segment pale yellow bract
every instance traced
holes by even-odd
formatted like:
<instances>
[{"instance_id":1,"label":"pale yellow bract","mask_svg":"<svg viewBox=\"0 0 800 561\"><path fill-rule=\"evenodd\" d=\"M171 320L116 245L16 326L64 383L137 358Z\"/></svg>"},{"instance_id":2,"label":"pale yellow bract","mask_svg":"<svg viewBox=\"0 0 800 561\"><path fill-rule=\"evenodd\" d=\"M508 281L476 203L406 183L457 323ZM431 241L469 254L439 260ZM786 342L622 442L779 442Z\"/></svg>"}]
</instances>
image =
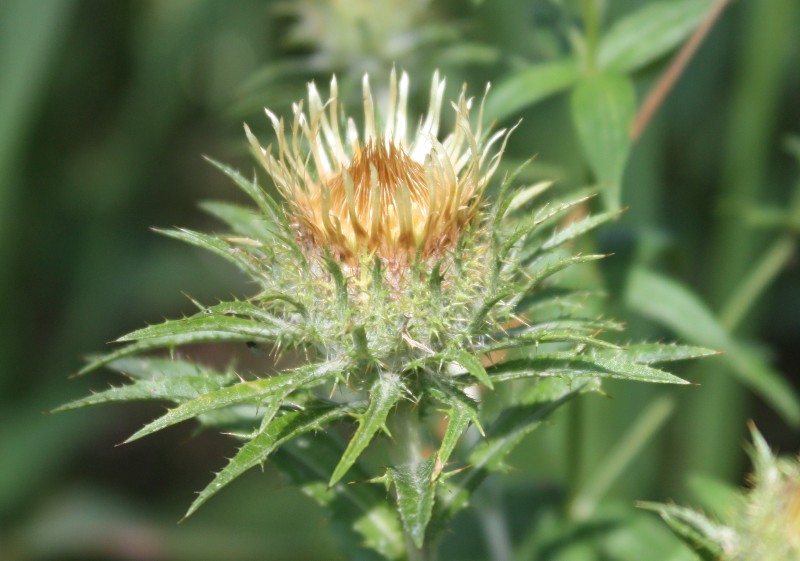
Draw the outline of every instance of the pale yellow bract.
<instances>
[{"instance_id":1,"label":"pale yellow bract","mask_svg":"<svg viewBox=\"0 0 800 561\"><path fill-rule=\"evenodd\" d=\"M289 204L301 238L313 247L327 251L343 263L355 266L363 256L377 255L392 265L403 266L418 254L423 260L440 255L454 246L461 231L476 215L484 189L498 166L509 131L502 129L489 137L482 128L483 103L475 127L469 122L472 99L467 98L465 88L452 106L455 112L455 123L452 131L442 141L438 139L445 81L434 72L428 109L410 140L408 136L408 76L403 72L399 80L392 70L382 130L377 126L373 97L367 74L363 79L364 128L361 136L353 119L345 116L339 102L336 78L332 78L329 99L323 103L314 83L308 85L308 116L304 111L302 102L293 105L294 117L288 135L283 119L266 110L277 136L277 154L273 155L270 147L264 149L246 126L246 133L263 166ZM502 146L490 157L491 147L501 138Z\"/></svg>"}]
</instances>

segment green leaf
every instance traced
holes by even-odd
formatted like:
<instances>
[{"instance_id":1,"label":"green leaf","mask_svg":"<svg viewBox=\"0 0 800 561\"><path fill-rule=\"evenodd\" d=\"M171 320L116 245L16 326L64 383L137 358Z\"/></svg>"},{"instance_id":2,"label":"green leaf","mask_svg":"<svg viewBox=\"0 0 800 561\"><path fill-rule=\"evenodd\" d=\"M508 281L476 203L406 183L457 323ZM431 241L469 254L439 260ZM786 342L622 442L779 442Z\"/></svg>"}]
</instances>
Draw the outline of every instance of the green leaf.
<instances>
[{"instance_id":1,"label":"green leaf","mask_svg":"<svg viewBox=\"0 0 800 561\"><path fill-rule=\"evenodd\" d=\"M624 73L629 73L663 56L681 44L700 23L712 5L712 0L669 0L649 4L631 13L613 25L604 35L599 47L598 60L601 67Z\"/></svg>"},{"instance_id":2,"label":"green leaf","mask_svg":"<svg viewBox=\"0 0 800 561\"><path fill-rule=\"evenodd\" d=\"M58 412L111 402L142 400L167 400L179 402L195 399L201 396L217 390L228 385L235 380L235 375L210 377L202 375L192 376L173 376L166 378L137 380L129 384L108 389L58 407L52 412Z\"/></svg>"},{"instance_id":3,"label":"green leaf","mask_svg":"<svg viewBox=\"0 0 800 561\"><path fill-rule=\"evenodd\" d=\"M217 201L205 201L200 204L201 208L213 216L221 220L230 226L232 231L240 235L248 237L258 241L267 243L274 238L273 234L266 226L266 219L261 215L249 208L225 202Z\"/></svg>"},{"instance_id":4,"label":"green leaf","mask_svg":"<svg viewBox=\"0 0 800 561\"><path fill-rule=\"evenodd\" d=\"M477 403L457 388L432 387L434 397L449 407L445 412L447 416L447 427L436 455L436 460L432 479L437 479L445 467L460 438L466 430L471 422L475 424L483 434L478 419L478 410Z\"/></svg>"},{"instance_id":5,"label":"green leaf","mask_svg":"<svg viewBox=\"0 0 800 561\"><path fill-rule=\"evenodd\" d=\"M625 356L632 361L641 364L653 364L667 362L686 360L711 356L719 354L720 352L701 347L672 344L650 343L642 343L625 347Z\"/></svg>"},{"instance_id":6,"label":"green leaf","mask_svg":"<svg viewBox=\"0 0 800 561\"><path fill-rule=\"evenodd\" d=\"M529 267L530 277L524 290L520 292L520 296L524 296L528 292L536 289L546 279L561 271L566 269L572 266L602 259L607 256L603 254L573 255L566 256L555 254L545 254L544 256L534 261Z\"/></svg>"},{"instance_id":7,"label":"green leaf","mask_svg":"<svg viewBox=\"0 0 800 561\"><path fill-rule=\"evenodd\" d=\"M228 166L210 158L204 158L212 165L233 180L235 184L255 202L264 215L272 221L282 232L286 231L288 226L284 212L278 203L270 196L254 181L250 181L246 179L236 170Z\"/></svg>"},{"instance_id":8,"label":"green leaf","mask_svg":"<svg viewBox=\"0 0 800 561\"><path fill-rule=\"evenodd\" d=\"M399 376L393 373L381 373L370 390L370 401L366 411L359 419L358 427L334 471L330 479L329 485L333 486L342 478L356 461L378 430L382 429L386 430L385 423L390 410L399 400L402 394L404 387Z\"/></svg>"},{"instance_id":9,"label":"green leaf","mask_svg":"<svg viewBox=\"0 0 800 561\"><path fill-rule=\"evenodd\" d=\"M466 351L461 349L457 349L446 354L450 360L456 363L474 377L477 381L491 389L494 387L485 369L478 358Z\"/></svg>"},{"instance_id":10,"label":"green leaf","mask_svg":"<svg viewBox=\"0 0 800 561\"><path fill-rule=\"evenodd\" d=\"M731 530L710 520L704 515L690 509L674 505L645 502L639 502L638 507L658 513L667 524L676 536L689 546L703 561L717 561L722 558L724 551L719 544L727 540Z\"/></svg>"},{"instance_id":11,"label":"green leaf","mask_svg":"<svg viewBox=\"0 0 800 561\"><path fill-rule=\"evenodd\" d=\"M487 368L490 377L496 382L502 382L520 378L557 376L570 379L592 378L596 377L629 380L656 383L686 384L689 383L673 375L646 365L632 362L625 356L624 351L602 350L594 349L584 354L569 352L536 355L531 357L510 360Z\"/></svg>"},{"instance_id":12,"label":"green leaf","mask_svg":"<svg viewBox=\"0 0 800 561\"><path fill-rule=\"evenodd\" d=\"M323 432L300 436L287 443L273 454L272 461L291 481L321 505L329 509L333 515L332 524L344 543L346 550L346 558L357 558L355 545L363 540L363 546L374 550L390 561L399 561L406 558L405 538L396 512L386 500L385 492L372 485L348 485L341 482L332 487L328 487L328 479L345 449L332 435ZM369 476L354 465L350 472L359 480L368 480Z\"/></svg>"},{"instance_id":13,"label":"green leaf","mask_svg":"<svg viewBox=\"0 0 800 561\"><path fill-rule=\"evenodd\" d=\"M632 81L624 76L612 74L601 74L585 78L574 90L571 101L572 117L586 157L597 180L607 208L612 211L619 210L621 203L621 183L631 144L630 135L630 127L636 112L636 95Z\"/></svg>"},{"instance_id":14,"label":"green leaf","mask_svg":"<svg viewBox=\"0 0 800 561\"><path fill-rule=\"evenodd\" d=\"M565 227L553 233L553 235L543 243L541 248L546 251L557 247L580 236L605 223L619 215L621 211L609 211L602 213L588 216L582 219L572 222Z\"/></svg>"},{"instance_id":15,"label":"green leaf","mask_svg":"<svg viewBox=\"0 0 800 561\"><path fill-rule=\"evenodd\" d=\"M526 107L568 88L577 81L579 74L579 69L577 64L573 59L535 65L516 72L500 81L491 91L487 99L485 114L489 120L495 119L501 121L517 113Z\"/></svg>"},{"instance_id":16,"label":"green leaf","mask_svg":"<svg viewBox=\"0 0 800 561\"><path fill-rule=\"evenodd\" d=\"M323 428L327 424L352 412L348 407L322 408L288 412L276 418L262 431L242 446L236 454L229 462L203 490L189 508L184 518L188 518L204 503L222 488L246 471L255 466L263 464L271 453L278 447L289 440L303 433Z\"/></svg>"},{"instance_id":17,"label":"green leaf","mask_svg":"<svg viewBox=\"0 0 800 561\"><path fill-rule=\"evenodd\" d=\"M156 339L162 341L171 341L171 345L180 345L189 343L225 341L248 341L273 342L287 334L283 325L268 324L264 322L232 316L213 314L202 314L178 320L169 320L163 323L146 327L132 332L117 339L118 342L128 342L146 339ZM226 303L225 306L229 306L233 303Z\"/></svg>"},{"instance_id":18,"label":"green leaf","mask_svg":"<svg viewBox=\"0 0 800 561\"><path fill-rule=\"evenodd\" d=\"M259 380L242 382L232 386L213 391L171 409L165 414L133 434L126 442L131 442L157 431L208 412L245 401L268 401L278 404L293 391L303 388L316 386L326 379L341 373L344 364L335 362L320 363L302 367L290 373ZM273 415L276 409L272 408Z\"/></svg>"},{"instance_id":19,"label":"green leaf","mask_svg":"<svg viewBox=\"0 0 800 561\"><path fill-rule=\"evenodd\" d=\"M431 518L435 494L435 484L433 480L434 458L415 463L389 467L389 473L397 494L397 507L407 534L411 537L412 541L417 548L422 549L424 542L425 530Z\"/></svg>"},{"instance_id":20,"label":"green leaf","mask_svg":"<svg viewBox=\"0 0 800 561\"><path fill-rule=\"evenodd\" d=\"M128 357L111 362L107 365L109 369L133 378L149 379L160 379L172 377L182 377L201 376L213 379L232 381L236 379L234 374L220 374L215 370L204 365L192 361L173 358L141 357Z\"/></svg>"},{"instance_id":21,"label":"green leaf","mask_svg":"<svg viewBox=\"0 0 800 561\"><path fill-rule=\"evenodd\" d=\"M207 250L225 259L236 266L244 273L256 280L262 279L268 272L259 265L257 259L241 248L234 246L218 237L185 229L170 230L154 229L158 233L174 238Z\"/></svg>"},{"instance_id":22,"label":"green leaf","mask_svg":"<svg viewBox=\"0 0 800 561\"><path fill-rule=\"evenodd\" d=\"M469 494L477 488L490 472L501 468L504 460L526 435L536 429L549 414L584 390L585 384L574 387L561 380L552 379L539 381L532 390L539 395L529 395L526 403L517 407L507 408L487 431L487 439L475 445L470 454L468 461L471 467L464 477L442 498L442 508L451 515L467 504Z\"/></svg>"},{"instance_id":23,"label":"green leaf","mask_svg":"<svg viewBox=\"0 0 800 561\"><path fill-rule=\"evenodd\" d=\"M694 293L684 286L659 274L637 267L630 274L626 289L626 303L635 311L654 320L671 329L684 340L723 352L721 358L738 378L766 401L789 423L795 427L800 426L800 400L797 393L781 375L766 364L760 356L728 334L713 314Z\"/></svg>"}]
</instances>

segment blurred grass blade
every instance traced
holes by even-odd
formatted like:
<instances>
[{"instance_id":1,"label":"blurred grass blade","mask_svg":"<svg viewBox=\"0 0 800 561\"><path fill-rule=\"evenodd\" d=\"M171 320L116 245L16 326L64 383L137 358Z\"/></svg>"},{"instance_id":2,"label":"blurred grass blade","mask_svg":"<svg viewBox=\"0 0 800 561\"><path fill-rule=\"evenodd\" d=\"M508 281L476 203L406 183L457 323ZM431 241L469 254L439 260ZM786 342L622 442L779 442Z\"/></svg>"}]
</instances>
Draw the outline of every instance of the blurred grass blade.
<instances>
[{"instance_id":1,"label":"blurred grass blade","mask_svg":"<svg viewBox=\"0 0 800 561\"><path fill-rule=\"evenodd\" d=\"M640 8L614 24L604 35L601 41L598 56L599 65L603 68L624 73L628 73L648 64L665 55L681 44L701 22L712 5L712 0L670 0L648 4Z\"/></svg>"},{"instance_id":2,"label":"blurred grass blade","mask_svg":"<svg viewBox=\"0 0 800 561\"><path fill-rule=\"evenodd\" d=\"M402 521L407 533L411 538L415 546L419 549L423 547L426 528L431 518L435 494L435 485L433 481L434 459L430 458L416 463L390 467L388 471L397 493L397 505Z\"/></svg>"},{"instance_id":3,"label":"blurred grass blade","mask_svg":"<svg viewBox=\"0 0 800 561\"><path fill-rule=\"evenodd\" d=\"M611 486L624 472L631 462L642 450L669 418L674 408L674 401L669 397L663 396L653 400L647 404L625 433L620 436L615 445L605 456L600 464L594 467L587 481L576 494L569 508L571 515L578 520L585 520L591 517L603 497Z\"/></svg>"},{"instance_id":4,"label":"blurred grass blade","mask_svg":"<svg viewBox=\"0 0 800 561\"><path fill-rule=\"evenodd\" d=\"M579 74L578 64L574 60L568 59L560 61L534 65L514 73L500 81L490 92L486 102L486 115L489 120L495 119L501 121L515 115L526 107L568 88L577 81Z\"/></svg>"},{"instance_id":5,"label":"blurred grass blade","mask_svg":"<svg viewBox=\"0 0 800 561\"><path fill-rule=\"evenodd\" d=\"M632 81L625 76L613 74L602 74L585 78L574 90L571 101L572 117L586 157L597 181L606 206L611 211L619 210L621 203L621 183L631 144L630 135L630 128L636 112L636 95Z\"/></svg>"},{"instance_id":6,"label":"blurred grass blade","mask_svg":"<svg viewBox=\"0 0 800 561\"><path fill-rule=\"evenodd\" d=\"M723 358L736 376L774 408L788 423L795 427L800 426L800 399L792 387L782 376L767 365L757 354L729 335L710 311L695 294L685 287L659 274L638 267L631 272L626 290L626 302L633 310L652 319L673 330L685 340L724 352Z\"/></svg>"}]
</instances>

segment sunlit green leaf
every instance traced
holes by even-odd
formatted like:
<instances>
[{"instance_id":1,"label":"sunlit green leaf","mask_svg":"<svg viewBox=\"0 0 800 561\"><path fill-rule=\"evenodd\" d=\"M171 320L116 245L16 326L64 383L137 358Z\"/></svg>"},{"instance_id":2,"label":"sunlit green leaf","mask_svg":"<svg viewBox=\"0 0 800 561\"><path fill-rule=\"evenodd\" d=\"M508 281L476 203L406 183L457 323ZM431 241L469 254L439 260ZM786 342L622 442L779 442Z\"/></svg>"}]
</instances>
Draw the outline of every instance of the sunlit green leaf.
<instances>
[{"instance_id":1,"label":"sunlit green leaf","mask_svg":"<svg viewBox=\"0 0 800 561\"><path fill-rule=\"evenodd\" d=\"M577 64L573 59L554 62L538 64L515 72L502 80L491 90L486 103L486 114L489 119L503 120L516 114L526 107L566 89L576 82L579 76L579 69Z\"/></svg>"},{"instance_id":2,"label":"sunlit green leaf","mask_svg":"<svg viewBox=\"0 0 800 561\"><path fill-rule=\"evenodd\" d=\"M719 354L719 352L701 347L673 344L651 343L642 343L638 344L625 346L625 356L629 358L632 362L643 364L653 364L667 362L686 360L711 356Z\"/></svg>"},{"instance_id":3,"label":"sunlit green leaf","mask_svg":"<svg viewBox=\"0 0 800 561\"><path fill-rule=\"evenodd\" d=\"M558 376L568 379L577 379L598 377L657 383L687 384L687 382L673 375L646 365L632 362L626 357L624 351L594 349L583 354L576 354L571 352L544 354L510 360L488 367L487 372L496 383L520 378Z\"/></svg>"},{"instance_id":4,"label":"sunlit green leaf","mask_svg":"<svg viewBox=\"0 0 800 561\"><path fill-rule=\"evenodd\" d=\"M665 55L683 42L702 20L712 5L712 0L668 0L647 4L627 15L617 22L603 35L598 54L598 60L601 67L620 72L631 72Z\"/></svg>"},{"instance_id":5,"label":"sunlit green leaf","mask_svg":"<svg viewBox=\"0 0 800 561\"><path fill-rule=\"evenodd\" d=\"M254 279L260 279L265 272L256 259L245 251L215 236L185 229L169 230L156 229L155 231L162 234L191 244L209 251L225 259L235 265L243 272Z\"/></svg>"},{"instance_id":6,"label":"sunlit green leaf","mask_svg":"<svg viewBox=\"0 0 800 561\"><path fill-rule=\"evenodd\" d=\"M702 301L686 287L662 275L640 268L635 268L630 274L626 290L626 302L634 310L657 321L673 330L685 340L723 352L721 358L738 378L764 399L794 426L800 425L800 399L795 391L780 374L768 366L761 357L729 335Z\"/></svg>"},{"instance_id":7,"label":"sunlit green leaf","mask_svg":"<svg viewBox=\"0 0 800 561\"><path fill-rule=\"evenodd\" d=\"M434 458L415 463L389 467L389 473L397 494L397 506L404 526L408 534L417 548L422 548L424 543L425 531L430 520L433 508L435 493L435 484L433 480Z\"/></svg>"},{"instance_id":8,"label":"sunlit green leaf","mask_svg":"<svg viewBox=\"0 0 800 561\"><path fill-rule=\"evenodd\" d=\"M150 326L132 332L117 339L118 342L131 342L146 339L173 340L173 345L180 345L188 342L209 341L255 341L268 342L277 340L286 332L283 326L238 317L215 314L202 314L178 320L169 320L163 323Z\"/></svg>"},{"instance_id":9,"label":"sunlit green leaf","mask_svg":"<svg viewBox=\"0 0 800 561\"><path fill-rule=\"evenodd\" d=\"M455 350L448 353L450 359L463 368L479 382L487 386L488 388L493 389L493 385L487 374L485 369L478 358L466 351L462 350Z\"/></svg>"},{"instance_id":10,"label":"sunlit green leaf","mask_svg":"<svg viewBox=\"0 0 800 561\"><path fill-rule=\"evenodd\" d=\"M586 157L597 180L607 208L612 211L620 209L621 188L622 179L631 144L630 129L636 110L636 95L632 81L624 76L612 74L600 74L584 78L575 89L572 96L572 117Z\"/></svg>"},{"instance_id":11,"label":"sunlit green leaf","mask_svg":"<svg viewBox=\"0 0 800 561\"><path fill-rule=\"evenodd\" d=\"M245 401L270 401L279 403L292 392L302 388L315 386L340 373L343 365L334 361L302 367L290 373L252 381L246 381L202 395L196 399L184 403L170 410L165 414L136 432L125 442L131 442L157 431L208 412Z\"/></svg>"},{"instance_id":12,"label":"sunlit green leaf","mask_svg":"<svg viewBox=\"0 0 800 561\"><path fill-rule=\"evenodd\" d=\"M251 440L244 444L226 466L200 494L190 507L185 516L189 517L204 503L223 487L240 475L251 468L264 463L268 457L278 446L295 437L306 432L323 428L327 424L351 412L348 407L327 407L323 408L288 412L276 418L262 431Z\"/></svg>"},{"instance_id":13,"label":"sunlit green leaf","mask_svg":"<svg viewBox=\"0 0 800 561\"><path fill-rule=\"evenodd\" d=\"M343 477L358 458L378 431L385 428L385 422L390 411L401 398L404 387L399 376L392 373L381 373L370 390L370 398L369 405L364 414L360 416L357 430L348 445L330 479L330 485L334 485Z\"/></svg>"}]
</instances>

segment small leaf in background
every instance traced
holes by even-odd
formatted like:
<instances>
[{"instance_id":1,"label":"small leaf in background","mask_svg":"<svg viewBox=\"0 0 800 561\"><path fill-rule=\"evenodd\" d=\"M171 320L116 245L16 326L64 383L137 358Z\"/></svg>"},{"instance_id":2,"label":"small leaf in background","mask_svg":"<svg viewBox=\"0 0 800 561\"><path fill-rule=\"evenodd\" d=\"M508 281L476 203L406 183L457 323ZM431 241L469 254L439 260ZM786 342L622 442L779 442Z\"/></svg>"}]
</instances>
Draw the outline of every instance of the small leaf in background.
<instances>
[{"instance_id":1,"label":"small leaf in background","mask_svg":"<svg viewBox=\"0 0 800 561\"><path fill-rule=\"evenodd\" d=\"M656 321L672 330L687 341L721 351L730 370L746 385L768 402L792 426L800 426L800 398L788 382L756 353L728 334L713 314L699 298L686 287L660 274L638 267L631 272L626 289L626 302L633 310Z\"/></svg>"},{"instance_id":2,"label":"small leaf in background","mask_svg":"<svg viewBox=\"0 0 800 561\"><path fill-rule=\"evenodd\" d=\"M516 72L500 81L490 92L486 102L486 115L489 120L495 119L501 121L519 113L524 108L568 88L578 80L579 74L577 62L569 60L537 64Z\"/></svg>"},{"instance_id":3,"label":"small leaf in background","mask_svg":"<svg viewBox=\"0 0 800 561\"><path fill-rule=\"evenodd\" d=\"M608 73L586 77L573 91L571 103L573 121L589 164L597 181L606 206L611 211L619 210L621 204L621 185L623 174L631 145L630 134L630 127L636 111L636 95L632 80L621 75Z\"/></svg>"},{"instance_id":4,"label":"small leaf in background","mask_svg":"<svg viewBox=\"0 0 800 561\"><path fill-rule=\"evenodd\" d=\"M731 530L715 523L703 515L693 510L675 505L660 504L645 502L641 502L637 506L658 513L674 533L704 561L718 561L724 553L718 543L725 540ZM716 536L718 542L707 536Z\"/></svg>"},{"instance_id":5,"label":"small leaf in background","mask_svg":"<svg viewBox=\"0 0 800 561\"><path fill-rule=\"evenodd\" d=\"M681 44L701 21L712 5L712 0L670 0L649 4L633 12L614 24L604 35L601 41L598 56L599 63L602 68L625 73L635 70L663 56Z\"/></svg>"},{"instance_id":6,"label":"small leaf in background","mask_svg":"<svg viewBox=\"0 0 800 561\"><path fill-rule=\"evenodd\" d=\"M431 518L433 508L435 492L435 485L432 478L434 467L434 457L427 460L415 463L390 467L388 471L396 490L398 510L406 530L416 547L422 549L426 528Z\"/></svg>"}]
</instances>

